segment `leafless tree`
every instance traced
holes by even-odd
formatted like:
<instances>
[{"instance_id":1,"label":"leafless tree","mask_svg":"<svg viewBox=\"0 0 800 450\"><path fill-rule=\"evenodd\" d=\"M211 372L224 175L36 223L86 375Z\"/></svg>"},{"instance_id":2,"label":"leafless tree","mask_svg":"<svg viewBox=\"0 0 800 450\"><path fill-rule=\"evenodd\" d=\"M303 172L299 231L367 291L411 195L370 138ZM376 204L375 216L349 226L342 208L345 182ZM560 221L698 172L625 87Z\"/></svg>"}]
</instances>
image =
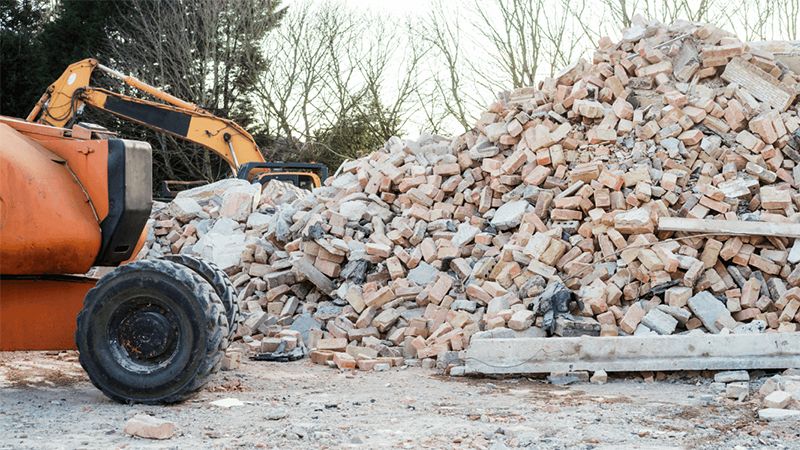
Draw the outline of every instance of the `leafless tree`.
<instances>
[{"instance_id":1,"label":"leafless tree","mask_svg":"<svg viewBox=\"0 0 800 450\"><path fill-rule=\"evenodd\" d=\"M465 71L469 70L463 52L465 38L462 34L462 22L457 11L454 13L452 8L445 9L444 4L440 1L432 5L431 11L423 20L421 30L422 39L429 46L432 72L430 89L426 95L420 94L420 106L425 113L428 129L438 133L446 117L452 117L463 129L468 129L473 121L469 113L476 106L465 81Z\"/></svg>"},{"instance_id":2,"label":"leafless tree","mask_svg":"<svg viewBox=\"0 0 800 450\"><path fill-rule=\"evenodd\" d=\"M797 40L800 36L800 0L775 0L775 9L778 20L778 26L783 32L783 37L792 40Z\"/></svg>"},{"instance_id":3,"label":"leafless tree","mask_svg":"<svg viewBox=\"0 0 800 450\"><path fill-rule=\"evenodd\" d=\"M357 156L354 152L366 152L374 149L338 148L324 143L322 137L338 136L355 121L360 121L360 133L367 133L367 142L377 142L399 132L416 108L415 101L420 84L419 65L426 51L411 36L406 24L347 8L336 2L295 2L279 27L272 32L266 42L264 50L268 60L267 67L257 84L257 93L265 125L272 135L282 137L283 148L273 148L281 156L296 157L310 154L319 158L318 146L323 145L325 151L335 155L334 160Z\"/></svg>"},{"instance_id":4,"label":"leafless tree","mask_svg":"<svg viewBox=\"0 0 800 450\"><path fill-rule=\"evenodd\" d=\"M250 120L252 115L251 96L254 75L263 65L261 43L268 29L273 26L283 13L274 0L175 0L171 1L136 1L131 3L123 19L122 34L113 41L115 59L106 63L125 72L130 73L179 97L219 114L233 119L246 127L252 124ZM197 148L186 152L188 144L177 142L173 137L148 133L146 139L153 144L157 178L183 179L202 178L211 180L226 176L229 172L226 166L207 152Z\"/></svg>"},{"instance_id":5,"label":"leafless tree","mask_svg":"<svg viewBox=\"0 0 800 450\"><path fill-rule=\"evenodd\" d=\"M502 76L510 78L510 84L503 86L515 88L534 85L538 72L542 47L542 24L546 19L546 2L542 0L498 0L489 8L485 2L476 1L473 6L477 18L473 32L482 36L487 57ZM498 78L495 74L488 74L484 78L487 86L497 86ZM489 12L496 11L499 18Z\"/></svg>"}]
</instances>

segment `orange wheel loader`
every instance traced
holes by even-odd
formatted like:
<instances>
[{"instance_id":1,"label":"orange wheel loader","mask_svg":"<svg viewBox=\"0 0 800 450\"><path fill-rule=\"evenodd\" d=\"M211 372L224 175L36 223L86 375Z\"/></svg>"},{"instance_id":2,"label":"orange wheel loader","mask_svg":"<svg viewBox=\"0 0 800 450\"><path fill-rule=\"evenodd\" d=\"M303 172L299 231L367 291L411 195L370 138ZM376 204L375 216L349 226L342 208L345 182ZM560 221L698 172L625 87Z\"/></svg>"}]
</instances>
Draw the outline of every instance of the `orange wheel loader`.
<instances>
[{"instance_id":1,"label":"orange wheel loader","mask_svg":"<svg viewBox=\"0 0 800 450\"><path fill-rule=\"evenodd\" d=\"M94 385L112 399L122 402L161 403L178 402L198 390L218 367L236 321L235 297L228 278L217 267L189 257L128 262L144 244L146 223L151 209L151 148L147 143L118 139L79 124L67 129L0 116L0 350L78 348L80 362ZM117 267L98 280L82 276L95 266Z\"/></svg>"}]
</instances>

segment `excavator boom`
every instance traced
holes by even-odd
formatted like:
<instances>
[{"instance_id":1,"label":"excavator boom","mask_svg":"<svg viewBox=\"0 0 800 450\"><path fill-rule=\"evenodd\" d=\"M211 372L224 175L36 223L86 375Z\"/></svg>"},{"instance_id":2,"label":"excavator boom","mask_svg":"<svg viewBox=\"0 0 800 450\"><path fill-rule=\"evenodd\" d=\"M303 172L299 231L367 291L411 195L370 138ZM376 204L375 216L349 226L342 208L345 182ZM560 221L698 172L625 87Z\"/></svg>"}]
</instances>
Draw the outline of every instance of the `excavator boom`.
<instances>
[{"instance_id":1,"label":"excavator boom","mask_svg":"<svg viewBox=\"0 0 800 450\"><path fill-rule=\"evenodd\" d=\"M182 100L130 76L126 76L91 59L86 59L70 65L65 71L47 90L28 116L26 120L58 127L67 127L82 110L87 105L154 129L200 145L216 153L227 162L235 177L242 163L251 162L266 163L251 135L236 123L216 116L191 103ZM126 84L165 102L161 103L133 97L90 86L91 73L97 69L119 79Z\"/></svg>"}]
</instances>

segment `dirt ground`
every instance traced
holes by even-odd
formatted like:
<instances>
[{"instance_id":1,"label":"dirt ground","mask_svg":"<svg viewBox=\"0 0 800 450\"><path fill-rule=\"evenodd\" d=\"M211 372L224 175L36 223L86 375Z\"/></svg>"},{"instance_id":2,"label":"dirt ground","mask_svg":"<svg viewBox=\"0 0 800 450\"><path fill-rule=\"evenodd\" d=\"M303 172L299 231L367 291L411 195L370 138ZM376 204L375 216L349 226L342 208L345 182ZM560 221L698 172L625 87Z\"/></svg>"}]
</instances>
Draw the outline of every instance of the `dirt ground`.
<instances>
[{"instance_id":1,"label":"dirt ground","mask_svg":"<svg viewBox=\"0 0 800 450\"><path fill-rule=\"evenodd\" d=\"M606 385L584 383L561 387L526 378L497 379L449 378L421 368L394 368L387 372L347 373L312 364L307 360L290 363L245 362L239 371L219 373L212 384L184 404L164 407L114 404L92 386L78 364L76 353L17 352L0 354L0 448L432 448L558 448L601 449L636 448L800 448L800 425L796 421L779 424L762 422L756 418L757 401L735 402L712 395L709 378L668 376L666 380L647 383L636 377L611 377ZM179 433L170 440L155 441L129 437L122 432L125 421L137 413L147 413L176 423ZM244 405L225 409L211 405L211 401L230 397L244 401Z\"/></svg>"}]
</instances>

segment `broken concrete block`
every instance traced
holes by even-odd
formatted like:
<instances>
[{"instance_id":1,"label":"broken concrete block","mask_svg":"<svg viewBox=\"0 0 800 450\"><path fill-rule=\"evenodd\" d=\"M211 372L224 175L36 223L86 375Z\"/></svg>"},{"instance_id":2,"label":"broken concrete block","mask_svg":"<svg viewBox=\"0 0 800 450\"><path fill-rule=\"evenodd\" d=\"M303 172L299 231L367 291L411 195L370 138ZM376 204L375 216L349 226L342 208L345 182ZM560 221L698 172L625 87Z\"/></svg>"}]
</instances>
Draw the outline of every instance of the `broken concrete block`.
<instances>
[{"instance_id":1,"label":"broken concrete block","mask_svg":"<svg viewBox=\"0 0 800 450\"><path fill-rule=\"evenodd\" d=\"M774 409L776 408L768 408L764 409L760 409L758 412L759 419L770 421L797 420L800 419L800 410Z\"/></svg>"},{"instance_id":2,"label":"broken concrete block","mask_svg":"<svg viewBox=\"0 0 800 450\"><path fill-rule=\"evenodd\" d=\"M124 432L129 435L143 438L163 440L172 438L175 434L176 430L176 425L172 422L144 414L137 414L127 421L124 428Z\"/></svg>"},{"instance_id":3,"label":"broken concrete block","mask_svg":"<svg viewBox=\"0 0 800 450\"><path fill-rule=\"evenodd\" d=\"M720 323L729 324L731 329L735 327L736 323L733 319L725 304L720 301L707 291L702 291L690 298L688 302L689 307L694 314L700 319L707 330L713 333L719 333L721 330Z\"/></svg>"},{"instance_id":4,"label":"broken concrete block","mask_svg":"<svg viewBox=\"0 0 800 450\"><path fill-rule=\"evenodd\" d=\"M519 200L510 202L504 204L497 209L494 216L491 221L491 225L500 230L505 230L516 227L520 224L522 217L528 209L529 203L525 200Z\"/></svg>"},{"instance_id":5,"label":"broken concrete block","mask_svg":"<svg viewBox=\"0 0 800 450\"><path fill-rule=\"evenodd\" d=\"M656 308L657 309L651 309L642 319L642 323L650 329L661 335L669 335L673 333L678 323L678 320L661 310Z\"/></svg>"},{"instance_id":6,"label":"broken concrete block","mask_svg":"<svg viewBox=\"0 0 800 450\"><path fill-rule=\"evenodd\" d=\"M533 323L534 319L534 315L532 311L528 310L521 310L514 313L509 320L507 324L508 328L518 331L522 331L526 329L530 328Z\"/></svg>"},{"instance_id":7,"label":"broken concrete block","mask_svg":"<svg viewBox=\"0 0 800 450\"><path fill-rule=\"evenodd\" d=\"M775 391L767 395L764 399L764 405L768 408L783 409L787 407L792 400L792 395L787 392L783 391Z\"/></svg>"},{"instance_id":8,"label":"broken concrete block","mask_svg":"<svg viewBox=\"0 0 800 450\"><path fill-rule=\"evenodd\" d=\"M742 401L748 397L749 393L749 382L732 382L727 384L725 394L726 398L736 399Z\"/></svg>"},{"instance_id":9,"label":"broken concrete block","mask_svg":"<svg viewBox=\"0 0 800 450\"><path fill-rule=\"evenodd\" d=\"M456 232L451 239L452 244L456 247L460 248L467 244L471 243L474 238L480 231L480 229L471 225L467 223L463 223L458 226L458 228Z\"/></svg>"},{"instance_id":10,"label":"broken concrete block","mask_svg":"<svg viewBox=\"0 0 800 450\"><path fill-rule=\"evenodd\" d=\"M410 281L420 286L426 286L434 281L434 280L438 274L438 270L426 262L420 262L417 266L409 271L406 278Z\"/></svg>"},{"instance_id":11,"label":"broken concrete block","mask_svg":"<svg viewBox=\"0 0 800 450\"><path fill-rule=\"evenodd\" d=\"M604 384L607 382L608 378L608 374L603 370L598 370L593 373L590 379L590 382L594 384Z\"/></svg>"},{"instance_id":12,"label":"broken concrete block","mask_svg":"<svg viewBox=\"0 0 800 450\"><path fill-rule=\"evenodd\" d=\"M183 222L187 222L203 214L203 209L197 201L191 198L176 198L169 204L170 211L173 217Z\"/></svg>"},{"instance_id":13,"label":"broken concrete block","mask_svg":"<svg viewBox=\"0 0 800 450\"><path fill-rule=\"evenodd\" d=\"M631 234L652 233L654 230L654 223L650 216L650 212L643 208L636 208L626 212L618 214L614 218L614 228L619 232L625 234Z\"/></svg>"},{"instance_id":14,"label":"broken concrete block","mask_svg":"<svg viewBox=\"0 0 800 450\"><path fill-rule=\"evenodd\" d=\"M732 371L722 371L715 374L714 378L715 382L725 383L750 381L750 377L748 371L744 370L736 370Z\"/></svg>"}]
</instances>

